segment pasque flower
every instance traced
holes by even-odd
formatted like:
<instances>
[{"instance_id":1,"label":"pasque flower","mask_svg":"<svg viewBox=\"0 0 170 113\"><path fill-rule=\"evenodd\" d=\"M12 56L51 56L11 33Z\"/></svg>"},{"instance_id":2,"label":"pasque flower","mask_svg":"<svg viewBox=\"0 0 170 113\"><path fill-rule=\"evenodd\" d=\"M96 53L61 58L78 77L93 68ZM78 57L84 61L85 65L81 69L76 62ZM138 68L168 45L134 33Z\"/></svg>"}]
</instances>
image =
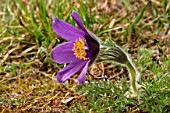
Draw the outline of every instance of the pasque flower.
<instances>
[{"instance_id":1,"label":"pasque flower","mask_svg":"<svg viewBox=\"0 0 170 113\"><path fill-rule=\"evenodd\" d=\"M132 95L135 96L136 96L137 93L139 88L142 87L137 83L140 82L140 75L137 70L131 59L127 53L119 46L111 40L107 40L109 41L100 41L102 46L101 45L99 56L98 54L98 59L96 61L100 62L101 61L105 61L114 62L122 65L127 67L128 71L129 71L130 83L130 87L132 90ZM127 94L129 95L128 92Z\"/></svg>"},{"instance_id":2,"label":"pasque flower","mask_svg":"<svg viewBox=\"0 0 170 113\"><path fill-rule=\"evenodd\" d=\"M87 70L90 64L94 61L98 54L100 49L100 45L98 41L96 36L92 33L86 29L81 20L80 17L77 12L73 11L71 15L76 23L78 25L79 29L75 27L70 24L63 21L55 17L52 23L52 28L56 34L65 39L69 41L62 44L60 44L54 48L53 47L52 54L52 58L55 62L60 64L67 63L68 65L60 70L57 74L57 78L58 82L63 82L68 79L72 76L77 72L81 70L82 70L80 74L77 79L80 84L82 84L84 83Z\"/></svg>"}]
</instances>

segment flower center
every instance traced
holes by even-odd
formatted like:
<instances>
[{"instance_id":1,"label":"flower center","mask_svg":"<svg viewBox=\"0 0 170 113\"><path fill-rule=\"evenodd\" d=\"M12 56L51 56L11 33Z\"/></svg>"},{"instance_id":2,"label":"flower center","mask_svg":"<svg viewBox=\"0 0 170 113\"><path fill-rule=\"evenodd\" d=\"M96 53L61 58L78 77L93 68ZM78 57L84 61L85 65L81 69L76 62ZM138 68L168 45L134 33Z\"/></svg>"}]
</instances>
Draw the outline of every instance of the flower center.
<instances>
[{"instance_id":1,"label":"flower center","mask_svg":"<svg viewBox=\"0 0 170 113\"><path fill-rule=\"evenodd\" d=\"M80 39L76 40L73 47L72 51L74 52L75 57L80 59L87 60L89 59L85 57L86 55L86 53L84 47L84 41L81 37Z\"/></svg>"}]
</instances>

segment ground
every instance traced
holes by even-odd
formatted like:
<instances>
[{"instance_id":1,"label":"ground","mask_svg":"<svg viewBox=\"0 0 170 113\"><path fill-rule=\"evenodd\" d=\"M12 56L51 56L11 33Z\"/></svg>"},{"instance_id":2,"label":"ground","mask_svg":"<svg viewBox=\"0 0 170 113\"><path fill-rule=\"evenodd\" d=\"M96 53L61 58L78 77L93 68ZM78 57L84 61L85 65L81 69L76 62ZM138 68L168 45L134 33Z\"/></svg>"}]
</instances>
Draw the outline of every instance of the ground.
<instances>
[{"instance_id":1,"label":"ground","mask_svg":"<svg viewBox=\"0 0 170 113\"><path fill-rule=\"evenodd\" d=\"M23 0L0 0L0 16L1 20L0 35L0 108L1 113L16 112L67 112L100 113L105 112L109 113L113 112L142 113L166 113L170 112L170 40L170 4L169 0L91 0L84 1L82 0L43 0L31 1ZM101 63L93 63L89 69L86 78L86 83L82 85L77 84L75 80L77 77L78 73L63 84L58 83L56 80L56 73L65 65L59 65L52 61L51 56L51 51L54 46L66 41L54 33L51 27L51 23L54 17L57 17L74 25L76 25L71 16L70 15L73 10L77 11L80 15L86 27L95 34L102 40L110 38L125 50L131 57L137 69L141 75L141 79L140 83L143 87L143 91L136 98L129 98L124 95L129 89L129 80L127 68L115 63L99 62Z\"/></svg>"}]
</instances>

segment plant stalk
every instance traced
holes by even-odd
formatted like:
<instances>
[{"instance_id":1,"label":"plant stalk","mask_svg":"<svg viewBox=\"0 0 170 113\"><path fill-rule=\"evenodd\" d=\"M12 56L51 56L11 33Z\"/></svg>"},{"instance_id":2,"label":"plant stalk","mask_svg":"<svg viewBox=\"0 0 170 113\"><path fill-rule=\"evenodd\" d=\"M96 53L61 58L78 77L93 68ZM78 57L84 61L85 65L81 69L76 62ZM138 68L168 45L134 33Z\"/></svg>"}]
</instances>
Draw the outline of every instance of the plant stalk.
<instances>
[{"instance_id":1,"label":"plant stalk","mask_svg":"<svg viewBox=\"0 0 170 113\"><path fill-rule=\"evenodd\" d=\"M129 71L130 81L130 85L132 86L132 90L133 90L135 94L137 92L137 88L136 84L137 86L136 79L136 73L137 75L135 68L131 62L127 62L126 65Z\"/></svg>"}]
</instances>

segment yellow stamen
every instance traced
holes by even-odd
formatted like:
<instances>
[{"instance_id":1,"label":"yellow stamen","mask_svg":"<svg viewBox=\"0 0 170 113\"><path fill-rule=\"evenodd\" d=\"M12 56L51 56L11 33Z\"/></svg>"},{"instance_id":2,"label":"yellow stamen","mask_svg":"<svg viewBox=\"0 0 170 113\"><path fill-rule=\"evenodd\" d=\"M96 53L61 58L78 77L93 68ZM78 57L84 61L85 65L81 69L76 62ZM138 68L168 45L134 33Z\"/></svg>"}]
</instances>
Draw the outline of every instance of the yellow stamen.
<instances>
[{"instance_id":1,"label":"yellow stamen","mask_svg":"<svg viewBox=\"0 0 170 113\"><path fill-rule=\"evenodd\" d=\"M81 59L85 60L89 59L85 57L86 55L86 53L84 47L84 41L81 37L80 39L76 40L76 42L75 42L72 50L73 50L75 57Z\"/></svg>"}]
</instances>

